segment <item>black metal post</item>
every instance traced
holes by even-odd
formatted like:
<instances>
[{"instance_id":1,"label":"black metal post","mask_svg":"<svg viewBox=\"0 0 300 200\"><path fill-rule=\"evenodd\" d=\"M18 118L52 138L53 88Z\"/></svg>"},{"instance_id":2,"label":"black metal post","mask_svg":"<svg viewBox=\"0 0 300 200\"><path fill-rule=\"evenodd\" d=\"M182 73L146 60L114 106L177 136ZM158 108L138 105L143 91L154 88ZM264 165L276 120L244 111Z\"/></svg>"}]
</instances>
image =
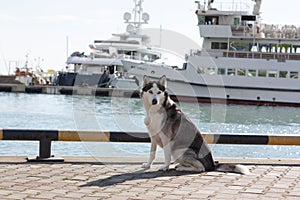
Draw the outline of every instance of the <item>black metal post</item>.
<instances>
[{"instance_id":1,"label":"black metal post","mask_svg":"<svg viewBox=\"0 0 300 200\"><path fill-rule=\"evenodd\" d=\"M40 139L39 150L39 158L41 159L50 158L51 156L51 139L47 138L42 138Z\"/></svg>"}]
</instances>

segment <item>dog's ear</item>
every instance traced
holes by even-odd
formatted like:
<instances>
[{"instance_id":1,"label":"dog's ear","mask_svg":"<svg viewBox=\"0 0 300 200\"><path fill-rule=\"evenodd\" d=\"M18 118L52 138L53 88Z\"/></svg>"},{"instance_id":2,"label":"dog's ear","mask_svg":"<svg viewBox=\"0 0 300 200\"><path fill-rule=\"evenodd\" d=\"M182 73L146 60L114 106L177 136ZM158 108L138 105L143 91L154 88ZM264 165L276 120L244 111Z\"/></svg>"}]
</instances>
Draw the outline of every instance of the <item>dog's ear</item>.
<instances>
[{"instance_id":1,"label":"dog's ear","mask_svg":"<svg viewBox=\"0 0 300 200\"><path fill-rule=\"evenodd\" d=\"M159 79L159 83L165 87L166 89L167 85L167 79L165 75L164 75Z\"/></svg>"},{"instance_id":2,"label":"dog's ear","mask_svg":"<svg viewBox=\"0 0 300 200\"><path fill-rule=\"evenodd\" d=\"M150 79L145 75L144 74L142 85L142 87L145 87L150 81Z\"/></svg>"}]
</instances>

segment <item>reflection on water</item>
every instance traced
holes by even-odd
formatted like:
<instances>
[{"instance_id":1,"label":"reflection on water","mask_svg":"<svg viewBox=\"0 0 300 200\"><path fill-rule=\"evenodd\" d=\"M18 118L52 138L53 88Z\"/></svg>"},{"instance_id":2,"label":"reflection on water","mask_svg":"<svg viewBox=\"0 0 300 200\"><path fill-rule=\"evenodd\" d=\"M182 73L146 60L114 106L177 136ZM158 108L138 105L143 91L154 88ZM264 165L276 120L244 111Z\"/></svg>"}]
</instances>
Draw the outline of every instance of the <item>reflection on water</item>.
<instances>
[{"instance_id":1,"label":"reflection on water","mask_svg":"<svg viewBox=\"0 0 300 200\"><path fill-rule=\"evenodd\" d=\"M34 129L62 129L85 130L109 130L138 131L146 131L143 121L145 113L140 99L133 99L113 97L76 96L31 94L5 93L0 93L0 128L7 128ZM202 132L228 133L284 134L300 134L300 108L286 107L241 106L237 105L207 104L183 103L181 101L180 105L182 109L198 126ZM60 155L125 155L129 154L138 155L147 155L149 150L149 144L103 143L95 143L53 142L53 153ZM294 157L299 158L300 147L266 146L211 145L215 156L224 157ZM0 155L33 155L37 154L38 142L26 142L8 141L0 141Z\"/></svg>"}]
</instances>

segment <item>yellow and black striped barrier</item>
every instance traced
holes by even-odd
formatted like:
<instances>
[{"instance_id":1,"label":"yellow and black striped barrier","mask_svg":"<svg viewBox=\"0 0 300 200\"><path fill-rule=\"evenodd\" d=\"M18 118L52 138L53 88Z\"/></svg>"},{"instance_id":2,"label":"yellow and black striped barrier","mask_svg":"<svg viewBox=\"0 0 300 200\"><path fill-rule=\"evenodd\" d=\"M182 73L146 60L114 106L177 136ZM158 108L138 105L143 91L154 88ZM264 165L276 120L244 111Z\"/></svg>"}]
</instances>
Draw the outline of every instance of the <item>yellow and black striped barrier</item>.
<instances>
[{"instance_id":1,"label":"yellow and black striped barrier","mask_svg":"<svg viewBox=\"0 0 300 200\"><path fill-rule=\"evenodd\" d=\"M67 130L37 130L15 129L0 129L0 140L17 140L38 141L40 142L39 151L39 156L34 160L46 160L51 158L51 141L73 141L96 142L141 142L143 143L150 142L150 138L146 132L135 132L113 131L89 131ZM300 145L300 135L272 135L238 134L219 134L206 133L202 134L208 144L229 144L252 145ZM56 160L54 159L50 159L51 161Z\"/></svg>"}]
</instances>

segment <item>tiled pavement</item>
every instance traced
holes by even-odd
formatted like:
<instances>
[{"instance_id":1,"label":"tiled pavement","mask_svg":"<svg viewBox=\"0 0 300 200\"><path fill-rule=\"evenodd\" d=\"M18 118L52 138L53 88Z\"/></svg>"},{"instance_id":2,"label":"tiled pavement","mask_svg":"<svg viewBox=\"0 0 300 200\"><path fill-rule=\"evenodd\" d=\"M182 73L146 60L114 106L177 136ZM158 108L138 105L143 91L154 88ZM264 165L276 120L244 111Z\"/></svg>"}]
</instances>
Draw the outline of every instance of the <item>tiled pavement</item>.
<instances>
[{"instance_id":1,"label":"tiled pavement","mask_svg":"<svg viewBox=\"0 0 300 200\"><path fill-rule=\"evenodd\" d=\"M230 173L213 172L203 173L180 173L173 170L166 172L157 171L161 163L155 164L151 170L140 170L141 163L147 158L136 158L132 157L114 158L72 157L66 157L64 163L27 163L24 157L0 157L0 199L80 199L84 200L91 199L181 199L232 199L300 199L300 160L252 160L248 159L236 160L217 159L221 162L245 163L251 169L252 175L242 175Z\"/></svg>"}]
</instances>

